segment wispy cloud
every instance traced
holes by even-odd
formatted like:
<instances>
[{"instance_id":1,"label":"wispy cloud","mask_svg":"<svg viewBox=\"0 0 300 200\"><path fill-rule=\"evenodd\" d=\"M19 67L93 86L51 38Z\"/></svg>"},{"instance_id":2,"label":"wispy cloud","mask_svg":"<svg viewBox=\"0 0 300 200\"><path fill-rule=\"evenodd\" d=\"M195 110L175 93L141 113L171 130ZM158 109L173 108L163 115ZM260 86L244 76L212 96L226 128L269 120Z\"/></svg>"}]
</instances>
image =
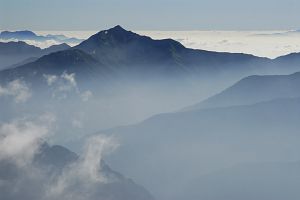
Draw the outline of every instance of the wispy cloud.
<instances>
[{"instance_id":1,"label":"wispy cloud","mask_svg":"<svg viewBox=\"0 0 300 200\"><path fill-rule=\"evenodd\" d=\"M62 80L64 80L66 84L64 85L60 88L63 92L65 90L67 91L73 89L77 89L75 90L79 89L77 87L77 83L75 79L75 73L67 74L69 73L64 72L61 76Z\"/></svg>"},{"instance_id":2,"label":"wispy cloud","mask_svg":"<svg viewBox=\"0 0 300 200\"><path fill-rule=\"evenodd\" d=\"M44 74L43 77L45 78L48 85L49 86L53 85L57 80L59 78L55 75L50 75Z\"/></svg>"},{"instance_id":3,"label":"wispy cloud","mask_svg":"<svg viewBox=\"0 0 300 200\"><path fill-rule=\"evenodd\" d=\"M49 133L49 122L47 119L47 125L42 118L39 119L39 124L33 121L16 120L10 123L7 123L0 125L0 161L3 159L9 159L13 160L16 164L20 166L30 164L42 141L42 140L46 138Z\"/></svg>"},{"instance_id":4,"label":"wispy cloud","mask_svg":"<svg viewBox=\"0 0 300 200\"><path fill-rule=\"evenodd\" d=\"M76 78L76 74L75 73L71 73L63 72L60 76L48 74L44 74L43 76L48 85L52 87L53 89L52 97L55 98L61 99L65 99L67 98L69 94L74 94L78 95L81 100L85 102L90 100L93 96L93 92L89 90L83 91L80 90L77 84Z\"/></svg>"},{"instance_id":5,"label":"wispy cloud","mask_svg":"<svg viewBox=\"0 0 300 200\"><path fill-rule=\"evenodd\" d=\"M32 95L31 89L27 86L25 82L17 79L8 83L6 86L1 86L0 84L0 98L1 96L3 97L8 96L13 97L15 102L18 103L22 103L27 101Z\"/></svg>"},{"instance_id":6,"label":"wispy cloud","mask_svg":"<svg viewBox=\"0 0 300 200\"><path fill-rule=\"evenodd\" d=\"M86 199L89 195L93 195L94 191L94 186L98 184L103 184L108 183L114 180L105 172L102 169L103 163L103 158L106 154L110 153L115 150L119 146L113 138L104 136L95 136L86 140L84 151L82 156L79 160L64 171L61 176L59 176L54 184L52 184L47 195L49 197L52 199L63 198L69 197L74 195L75 189L74 191L74 186L78 184L82 186L84 185L85 189L90 192L90 194L82 193L76 193L76 199Z\"/></svg>"}]
</instances>

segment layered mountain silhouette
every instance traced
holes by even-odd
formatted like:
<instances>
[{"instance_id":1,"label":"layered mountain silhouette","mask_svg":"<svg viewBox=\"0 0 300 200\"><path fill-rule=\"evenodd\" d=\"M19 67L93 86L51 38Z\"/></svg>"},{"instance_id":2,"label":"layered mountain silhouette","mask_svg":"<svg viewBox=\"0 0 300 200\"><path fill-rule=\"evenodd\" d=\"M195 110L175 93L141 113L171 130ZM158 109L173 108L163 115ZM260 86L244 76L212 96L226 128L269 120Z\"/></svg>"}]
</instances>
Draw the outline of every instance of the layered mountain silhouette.
<instances>
[{"instance_id":1,"label":"layered mountain silhouette","mask_svg":"<svg viewBox=\"0 0 300 200\"><path fill-rule=\"evenodd\" d=\"M133 181L114 171L103 161L101 163L101 172L104 176L108 177L109 181L105 182L94 183L90 181L88 186L83 177L82 178L73 183L68 183L66 175L67 171L71 170L72 166L76 164L80 158L78 155L63 147L58 145L50 146L46 143L44 143L34 157L32 165L26 166L18 165L12 160L8 159L4 160L0 160L0 187L1 199L6 200L17 200L21 199L28 200L55 199L55 198L66 199L73 195L76 195L76 199L85 199L94 200L101 199L122 200L126 199L148 200L152 200L153 198L147 190L133 182ZM72 184L68 186L64 185L59 185L60 182L56 183L56 179L66 181L64 184ZM54 189L57 187L63 190L63 194L59 189L55 194ZM54 192L54 197L48 195ZM78 177L70 177L75 179Z\"/></svg>"},{"instance_id":2,"label":"layered mountain silhouette","mask_svg":"<svg viewBox=\"0 0 300 200\"><path fill-rule=\"evenodd\" d=\"M108 113L104 98L99 98L99 104L84 104L81 100L82 95L77 86L88 81L92 79L101 84L91 84L92 88L105 94L98 86L103 83L111 86L112 82L122 78L144 80L143 77L162 77L166 83L176 83L167 81L169 77L173 77L177 84L181 84L179 77L213 78L220 74L230 77L237 73L239 77L248 76L220 93L181 112L159 114L133 125L101 131L101 134L115 135L122 143L122 147L107 160L113 168L141 183L163 199L174 199L187 184L196 182L205 175L245 162L272 160L286 161L295 159L295 152L299 152L300 140L299 132L300 104L299 86L300 74L296 73L289 75L247 76L251 74L272 73L279 69L290 71L297 70L298 54L293 54L273 60L245 54L214 52L190 49L171 39L157 40L128 31L117 25L112 29L101 31L74 47L50 53L28 63L0 71L0 81L7 90L14 87L6 84L16 79L23 81L34 87L38 86L52 95L65 90L65 85L49 86L45 79L45 75L52 75L59 80L62 74L73 74L67 79L75 86L70 90L80 97L64 104L60 100L52 101L45 95L41 95L32 101L34 111L56 108L63 119L61 123L69 122L83 111L89 110L89 119L94 118L100 121L97 114L103 111L105 118ZM96 185L97 190L89 194L106 199L153 199L149 193L110 168L104 163L105 172L118 180L112 184L104 184ZM45 145L35 159L36 166L43 169L50 166L50 175L56 174L79 159L77 155L59 146ZM119 93L127 93L126 86L138 85L145 82L135 82L131 85L124 81L120 88L113 90L108 89L108 93L117 91L116 102L121 104L129 99L119 98ZM7 108L4 118L14 112L19 116L22 110L26 112L32 107L25 105L19 110L14 102ZM225 197L232 188L213 175L206 177L207 183L220 182L219 188L224 187ZM203 197L198 187L188 190L191 198ZM15 174L19 174L12 165L12 173L2 174L11 176L16 180ZM27 52L40 52L34 47L28 47ZM292 190L283 190L281 194L288 196ZM288 180L290 174L283 174L283 180ZM123 110L121 106L117 111L118 115L122 115ZM266 174L264 184L271 184ZM75 74L79 81L77 85L73 79ZM233 180L234 183L243 185L243 182ZM138 104L139 100L126 105ZM229 196L234 199L241 196ZM6 92L12 96L17 94ZM278 168L270 165L270 169ZM138 100L146 97L141 95ZM82 124L75 123L79 128ZM1 191L7 191L8 186ZM269 187L274 190L279 187ZM8 103L12 103L9 97ZM235 173L233 177L239 177Z\"/></svg>"},{"instance_id":3,"label":"layered mountain silhouette","mask_svg":"<svg viewBox=\"0 0 300 200\"><path fill-rule=\"evenodd\" d=\"M100 63L99 66L108 65L114 73L127 74L132 74L136 73L149 75L153 74L158 75L181 75L192 74L196 76L202 76L224 74L231 74L239 73L242 75L247 75L281 69L281 71L294 71L298 69L297 66L298 60L295 60L296 55L289 55L273 60L240 53L231 53L215 52L185 48L182 44L171 39L158 40L154 40L149 37L140 35L124 29L120 26L119 26L97 33L73 48L83 51L91 56ZM48 63L49 66L54 64L63 69L64 63L55 62L57 63ZM281 61L283 60L294 62L292 69L289 69L288 62ZM24 35L32 35L29 31ZM59 53L54 55L59 57Z\"/></svg>"},{"instance_id":4,"label":"layered mountain silhouette","mask_svg":"<svg viewBox=\"0 0 300 200\"><path fill-rule=\"evenodd\" d=\"M113 73L126 74L136 74L150 76L151 74L160 75L178 75L183 76L187 74L195 74L203 76L206 74L210 74L226 72L249 72L258 69L261 64L268 62L268 59L256 57L251 55L234 53L221 53L190 49L186 48L178 42L170 39L160 40L154 40L149 37L139 35L126 30L119 26L114 27L114 28L97 33L73 48L84 52L92 57L97 61L100 68L104 65L109 66ZM67 70L64 62L68 61L52 58L55 56L60 57L66 53L61 51L54 54L45 56L42 61L48 60L47 66L51 66L55 65L62 70ZM68 54L73 53L72 57L76 57L80 60L84 59L79 56L77 51L69 51ZM39 66L40 60L31 63L32 67ZM82 73L87 67L82 67ZM23 78L29 74L22 74ZM26 66L20 66L19 68L28 67ZM20 70L15 68L10 70Z\"/></svg>"},{"instance_id":5,"label":"layered mountain silhouette","mask_svg":"<svg viewBox=\"0 0 300 200\"><path fill-rule=\"evenodd\" d=\"M275 59L274 62L275 62L277 66L287 67L290 68L299 69L300 63L300 53L298 52L294 53L292 53L287 55L281 56Z\"/></svg>"},{"instance_id":6,"label":"layered mountain silhouette","mask_svg":"<svg viewBox=\"0 0 300 200\"><path fill-rule=\"evenodd\" d=\"M6 54L8 55L12 54L25 53L31 54L35 53L39 53L41 49L32 45L29 45L24 42L13 42L3 43L2 41L0 48L0 53L4 55Z\"/></svg>"},{"instance_id":7,"label":"layered mountain silhouette","mask_svg":"<svg viewBox=\"0 0 300 200\"><path fill-rule=\"evenodd\" d=\"M226 70L225 65L227 68L239 65L246 64L250 65L259 61L263 62L268 59L260 58L251 55L234 53L219 53L200 50L188 49L178 42L171 39L158 40L154 40L149 37L140 35L124 29L120 26L113 27L114 28L100 32L92 36L74 48L77 48L87 52L94 56L104 63L114 65L131 66L129 67L137 66L139 70L156 71L166 73L181 73L201 71L201 72L219 70Z\"/></svg>"},{"instance_id":8,"label":"layered mountain silhouette","mask_svg":"<svg viewBox=\"0 0 300 200\"><path fill-rule=\"evenodd\" d=\"M110 163L114 166L119 166L118 170L129 175L159 196L174 200L180 191L169 194L167 191L173 188L181 188L189 182L197 178L201 179L202 175L243 162L267 160L286 160L293 159L294 152L299 150L299 136L300 98L294 99L281 99L250 105L219 108L203 109L185 112L161 114L152 117L138 124L102 131L101 133L116 135L123 144L117 153L110 158ZM155 184L156 177L160 177L160 185ZM141 169L148 169L150 176ZM196 188L193 192L201 196ZM174 177L181 181L174 183ZM138 160L147 160L143 163L139 163ZM160 163L159 166L152 163ZM171 196L166 197L163 195L171 195Z\"/></svg>"},{"instance_id":9,"label":"layered mountain silhouette","mask_svg":"<svg viewBox=\"0 0 300 200\"><path fill-rule=\"evenodd\" d=\"M83 40L72 37L73 38L69 38L63 35L53 35L49 34L45 36L35 34L34 32L26 30L22 31L4 31L0 33L0 39L5 40L18 40L23 41L21 40L26 40L43 41L52 40L56 41L60 43L79 43Z\"/></svg>"},{"instance_id":10,"label":"layered mountain silhouette","mask_svg":"<svg viewBox=\"0 0 300 200\"><path fill-rule=\"evenodd\" d=\"M85 79L86 82L92 79L100 79L104 76L112 72L109 67L105 66L89 54L77 49L69 49L71 50L59 51L42 57L33 62L28 63L19 67L11 68L4 70L0 73L0 82L4 83L15 80L17 78L21 78L29 83L45 83L44 75L48 74L55 75L59 76L65 72L72 73L76 73L76 78L79 80Z\"/></svg>"},{"instance_id":11,"label":"layered mountain silhouette","mask_svg":"<svg viewBox=\"0 0 300 200\"><path fill-rule=\"evenodd\" d=\"M65 50L71 47L64 43L63 44L50 46L49 48L43 49L33 46L21 41L18 42L7 42L9 43L0 42L0 69L7 68L9 68L19 66L23 64L37 60L40 56L46 55L50 53Z\"/></svg>"},{"instance_id":12,"label":"layered mountain silhouette","mask_svg":"<svg viewBox=\"0 0 300 200\"><path fill-rule=\"evenodd\" d=\"M11 42L5 43L1 42L0 45L0 51L1 55L6 55L25 54L39 54L43 55L58 51L66 50L67 49L71 47L65 43L57 45L53 45L47 48L43 49L40 48L26 43L21 41L18 42Z\"/></svg>"},{"instance_id":13,"label":"layered mountain silhouette","mask_svg":"<svg viewBox=\"0 0 300 200\"><path fill-rule=\"evenodd\" d=\"M226 179L214 175L215 171L222 170L236 164L244 162L267 160L293 160L293 153L298 147L298 136L299 125L298 120L300 116L300 96L299 89L300 77L298 72L290 75L278 75L250 76L243 79L219 94L183 111L156 115L142 122L136 124L103 131L102 133L118 135L124 145L110 162L115 166L123 166L118 170L123 170L126 174L130 174L160 196L164 196L165 192L152 183L151 177L132 170L146 168L148 164L160 162L160 167L151 166L151 172L162 179L163 188L183 188L185 184L191 183L183 193L191 195L187 198L195 199L199 198L220 199L222 195L230 195L234 200L250 193L242 192L233 193L234 188L248 184L248 178L246 170L241 176L233 173L232 177L234 186L226 186ZM272 166L268 169L258 167L257 175L253 170L253 178L261 176L268 190L277 189L280 185L275 186L267 179L271 177L288 181L289 177L286 173L281 177L259 173L260 170L273 170ZM265 196L272 197L271 192L259 191L259 187L253 187L256 198ZM291 193L296 194L295 188L283 188L280 193L287 196ZM206 184L214 184L214 180L218 186L226 188L226 194L210 186L205 187ZM148 161L145 165L137 162L140 158ZM179 195L168 196L169 199L183 198ZM172 181L174 176L180 179L180 183ZM185 170L182 177L177 172L181 170ZM283 144L290 144L286 149ZM213 173L207 177L202 175ZM259 181L252 184L259 185ZM125 161L123 157L130 158ZM129 163L135 163L134 167ZM197 182L193 182L196 178Z\"/></svg>"},{"instance_id":14,"label":"layered mountain silhouette","mask_svg":"<svg viewBox=\"0 0 300 200\"><path fill-rule=\"evenodd\" d=\"M189 107L183 110L194 110L203 108L216 107L223 107L237 105L243 105L252 104L264 101L269 101L274 99L283 98L289 98L300 97L300 73L299 72L289 75L276 75L254 76L250 76L243 79L238 82L232 86L218 94L207 99L195 105Z\"/></svg>"}]
</instances>

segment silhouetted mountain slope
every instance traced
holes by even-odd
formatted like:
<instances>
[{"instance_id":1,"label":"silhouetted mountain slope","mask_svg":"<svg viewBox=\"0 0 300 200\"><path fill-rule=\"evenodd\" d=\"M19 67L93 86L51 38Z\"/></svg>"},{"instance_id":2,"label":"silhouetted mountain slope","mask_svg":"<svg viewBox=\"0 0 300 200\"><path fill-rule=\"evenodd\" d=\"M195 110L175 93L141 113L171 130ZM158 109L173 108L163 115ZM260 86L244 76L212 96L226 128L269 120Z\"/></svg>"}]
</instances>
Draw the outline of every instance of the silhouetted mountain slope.
<instances>
[{"instance_id":1,"label":"silhouetted mountain slope","mask_svg":"<svg viewBox=\"0 0 300 200\"><path fill-rule=\"evenodd\" d=\"M55 52L60 51L66 50L70 48L71 47L67 44L65 43L61 43L63 44L53 45L47 48L43 49L43 53L44 55Z\"/></svg>"},{"instance_id":2,"label":"silhouetted mountain slope","mask_svg":"<svg viewBox=\"0 0 300 200\"><path fill-rule=\"evenodd\" d=\"M5 66L3 70L13 68L15 68L19 66L25 65L29 63L31 63L39 59L38 57L28 57L30 58L26 58L26 59L14 64L9 66Z\"/></svg>"},{"instance_id":3,"label":"silhouetted mountain slope","mask_svg":"<svg viewBox=\"0 0 300 200\"><path fill-rule=\"evenodd\" d=\"M300 65L300 53L293 53L286 55L278 57L279 58L274 59L274 62L278 64L279 65L281 65L287 67L292 66L299 67Z\"/></svg>"},{"instance_id":4,"label":"silhouetted mountain slope","mask_svg":"<svg viewBox=\"0 0 300 200\"><path fill-rule=\"evenodd\" d=\"M278 162L276 163L252 163L239 165L200 177L190 183L182 194L182 198L193 200L224 200L224 198L234 200L255 200L260 199L271 200L294 199L300 198L300 193L297 186L300 184L300 162Z\"/></svg>"},{"instance_id":5,"label":"silhouetted mountain slope","mask_svg":"<svg viewBox=\"0 0 300 200\"><path fill-rule=\"evenodd\" d=\"M66 69L75 67L79 65L90 65L98 63L98 61L88 54L82 51L78 50L68 50L64 51L60 51L44 56L36 61L36 62L32 63L32 65L36 65L46 70L48 69L52 69L54 68L62 71ZM61 67L62 64L65 67Z\"/></svg>"},{"instance_id":6,"label":"silhouetted mountain slope","mask_svg":"<svg viewBox=\"0 0 300 200\"><path fill-rule=\"evenodd\" d=\"M101 132L111 134L118 138L123 143L119 150L109 160L110 164L123 173L125 173L144 185L158 196L170 195L169 191L173 188L182 188L182 186L197 177L210 172L242 162L269 160L290 160L294 159L294 152L299 150L300 135L297 133L300 128L299 120L300 116L300 99L284 99L244 106L237 106L222 108L205 109L186 112L172 113L157 115L135 125L117 128ZM160 185L154 184L159 176ZM173 199L177 196L174 191L174 195L168 198ZM138 160L147 160L141 164ZM174 182L174 177L176 177L179 182ZM148 173L144 173L143 169L147 169ZM152 163L160 163L159 166Z\"/></svg>"},{"instance_id":7,"label":"silhouetted mountain slope","mask_svg":"<svg viewBox=\"0 0 300 200\"><path fill-rule=\"evenodd\" d=\"M108 180L106 181L94 181L93 177L90 181L88 175L81 177L82 175L72 168L77 166L81 158L74 153L61 146L50 146L46 143L41 146L39 151L34 157L33 164L19 165L13 159L0 159L0 187L1 199L6 200L17 200L21 199L26 200L52 200L57 199L67 200L76 196L76 199L81 200L96 200L100 199L109 200L152 200L153 198L147 190L136 184L130 179L126 178L122 175L110 169L110 167L101 160L101 167L99 172ZM67 173L73 170L73 173L69 174ZM97 160L97 158L89 158L93 159Z\"/></svg>"},{"instance_id":8,"label":"silhouetted mountain slope","mask_svg":"<svg viewBox=\"0 0 300 200\"><path fill-rule=\"evenodd\" d=\"M34 160L33 162L37 165L39 165L45 167L52 167L57 170L61 170L77 160L79 157L78 155L63 147L58 145L51 146L46 143L42 144L44 145L41 145L40 149L36 155L35 154Z\"/></svg>"},{"instance_id":9,"label":"silhouetted mountain slope","mask_svg":"<svg viewBox=\"0 0 300 200\"><path fill-rule=\"evenodd\" d=\"M51 74L56 75L60 75L64 72L73 73L78 73L78 78L86 77L84 76L89 75L97 75L97 73L106 68L103 67L101 69L102 64L88 54L80 50L72 49L70 50L60 51L44 56L37 60L31 63L26 64L12 69L8 69L1 71L0 76L0 81L3 83L14 80L14 79L21 78L29 82L41 81L46 82L42 79L44 79L44 75Z\"/></svg>"},{"instance_id":10,"label":"silhouetted mountain slope","mask_svg":"<svg viewBox=\"0 0 300 200\"><path fill-rule=\"evenodd\" d=\"M169 64L174 64L171 50L172 48L175 52L178 48L179 50L184 48L181 44L175 41L171 40L167 40L155 41L150 38L145 36L141 36L132 32L125 30L119 26L113 28L108 30L102 31L94 35L74 48L81 49L91 54L99 59L104 61L109 64L124 65L130 65L139 64L143 65L154 64L158 65L161 64L167 64L168 62L172 62Z\"/></svg>"},{"instance_id":11,"label":"silhouetted mountain slope","mask_svg":"<svg viewBox=\"0 0 300 200\"><path fill-rule=\"evenodd\" d=\"M212 77L224 73L233 77L236 73L239 78L243 74L248 74L252 71L261 68L256 63L261 61L263 63L270 61L264 58L260 58L250 55L242 54L220 53L198 50L188 49L179 43L171 39L159 40L154 40L149 37L139 35L125 30L121 26L117 26L111 29L99 32L80 44L68 50L58 52L54 54L47 55L31 63L0 72L0 78L2 83L6 81L21 78L31 82L41 78L46 73L60 73L65 71L75 73L77 77L85 77L85 81L90 79L86 75L92 75L94 80L101 80L101 77L108 77L117 76L118 81L124 78L131 80L137 78L143 80L144 76L154 79L172 77L170 78L185 77L183 78L194 77L197 79ZM48 52L68 47L64 44L62 45L48 48Z\"/></svg>"},{"instance_id":12,"label":"silhouetted mountain slope","mask_svg":"<svg viewBox=\"0 0 300 200\"><path fill-rule=\"evenodd\" d=\"M41 49L32 45L28 45L27 43L19 41L20 42L6 42L8 43L1 42L0 45L0 54L3 55L7 55L24 53L29 54L40 53Z\"/></svg>"},{"instance_id":13,"label":"silhouetted mountain slope","mask_svg":"<svg viewBox=\"0 0 300 200\"><path fill-rule=\"evenodd\" d=\"M33 57L37 58L42 56L53 52L65 50L71 47L66 44L55 45L48 47L50 48L43 49L36 47L32 45L28 45L27 43L19 41L20 42L10 42L6 43L0 42L0 69L3 69L4 67L8 67L12 65L16 64Z\"/></svg>"},{"instance_id":14,"label":"silhouetted mountain slope","mask_svg":"<svg viewBox=\"0 0 300 200\"><path fill-rule=\"evenodd\" d=\"M97 33L73 48L81 50L95 58L98 62L108 66L116 73L126 76L142 75L149 76L167 76L178 75L183 76L188 74L197 77L217 76L221 74L229 76L239 75L239 77L256 73L263 73L275 71L279 69L282 71L291 71L288 66L281 66L277 60L271 60L266 58L262 58L251 55L236 53L215 52L185 48L182 44L171 39L158 40L154 40L149 37L140 35L126 30L119 26ZM66 48L63 44L59 49L50 48L43 51L48 53ZM55 65L61 65L57 61ZM287 55L286 59L289 59Z\"/></svg>"},{"instance_id":15,"label":"silhouetted mountain slope","mask_svg":"<svg viewBox=\"0 0 300 200\"><path fill-rule=\"evenodd\" d=\"M50 47L43 49L40 48L26 43L21 41L17 42L11 42L3 43L5 42L0 42L0 54L2 55L6 55L25 54L32 54L43 55L54 52L59 51L65 50L69 48L70 48L70 46L64 43L62 44L50 46Z\"/></svg>"},{"instance_id":16,"label":"silhouetted mountain slope","mask_svg":"<svg viewBox=\"0 0 300 200\"><path fill-rule=\"evenodd\" d=\"M204 108L212 107L216 107L251 104L263 101L266 101L278 98L285 98L300 97L300 72L289 75L277 75L255 76L250 76L243 79L227 89L216 95L211 97L204 101L192 106L188 107L183 110L190 110Z\"/></svg>"},{"instance_id":17,"label":"silhouetted mountain slope","mask_svg":"<svg viewBox=\"0 0 300 200\"><path fill-rule=\"evenodd\" d=\"M205 109L174 113L169 113L156 115L142 122L135 125L121 127L103 131L106 133L115 133L126 136L125 132L131 137L141 137L141 140L133 140L139 142L144 141L148 141L150 146L151 141L154 141L155 137L160 137L161 139L165 139L169 137L175 138L179 141L185 138L192 138L205 137L214 138L217 136L227 137L225 133L239 134L242 136L247 133L254 135L266 132L266 134L274 134L279 133L283 134L287 133L292 134L296 129L294 128L299 126L298 119L300 115L300 98L292 98L290 99L280 99L249 105ZM258 131L253 131L254 127Z\"/></svg>"},{"instance_id":18,"label":"silhouetted mountain slope","mask_svg":"<svg viewBox=\"0 0 300 200\"><path fill-rule=\"evenodd\" d=\"M269 60L245 54L231 53L221 53L190 49L186 48L178 42L171 39L158 40L154 40L149 37L140 35L124 29L120 26L117 26L111 29L102 31L92 36L74 48L83 50L89 53L105 63L113 65L129 66L135 70L149 70L167 73L200 72L206 73L211 72L215 72L215 70L229 70L236 67L238 71L237 65L246 64L250 66L244 67L239 66L241 70L247 70L248 67L254 69L259 61L263 63Z\"/></svg>"}]
</instances>

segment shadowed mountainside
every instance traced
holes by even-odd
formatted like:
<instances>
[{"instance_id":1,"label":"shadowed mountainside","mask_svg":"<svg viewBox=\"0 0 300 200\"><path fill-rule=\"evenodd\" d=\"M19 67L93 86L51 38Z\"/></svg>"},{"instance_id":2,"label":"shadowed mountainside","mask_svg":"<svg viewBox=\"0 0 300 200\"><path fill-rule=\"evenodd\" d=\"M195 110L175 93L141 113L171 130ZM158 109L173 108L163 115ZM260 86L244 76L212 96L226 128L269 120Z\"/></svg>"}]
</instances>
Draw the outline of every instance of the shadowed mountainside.
<instances>
[{"instance_id":1,"label":"shadowed mountainside","mask_svg":"<svg viewBox=\"0 0 300 200\"><path fill-rule=\"evenodd\" d=\"M58 181L68 181L66 175L67 171L71 171L73 166L77 163L80 158L78 155L61 146L50 146L46 143L41 146L39 151L34 157L32 165L28 166L19 166L12 160L0 160L0 187L1 199L6 200L17 200L21 199L26 200L38 200L45 199L49 200L58 198L61 199L69 199L71 195L76 195L76 199L82 200L86 197L85 199L94 200L100 199L121 200L153 200L153 198L147 190L136 184L130 179L126 178L120 174L110 169L110 167L101 160L101 173L110 180L107 182L100 181L87 184L84 178L79 179L71 185L58 185L61 184L71 184ZM49 196L55 187L62 187L53 197ZM76 181L76 177L70 177L72 178Z\"/></svg>"}]
</instances>

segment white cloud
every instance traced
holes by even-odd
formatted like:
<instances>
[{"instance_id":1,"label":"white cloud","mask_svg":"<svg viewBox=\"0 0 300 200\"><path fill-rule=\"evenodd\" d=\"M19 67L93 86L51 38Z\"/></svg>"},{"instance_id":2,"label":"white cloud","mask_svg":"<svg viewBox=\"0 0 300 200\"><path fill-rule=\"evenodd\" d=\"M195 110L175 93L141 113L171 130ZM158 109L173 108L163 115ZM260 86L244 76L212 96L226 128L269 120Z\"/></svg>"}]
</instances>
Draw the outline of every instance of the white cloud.
<instances>
[{"instance_id":1,"label":"white cloud","mask_svg":"<svg viewBox=\"0 0 300 200\"><path fill-rule=\"evenodd\" d=\"M113 138L101 135L97 135L99 136L94 136L88 139L85 146L85 150L82 161L79 168L80 168L81 175L82 174L86 177L87 177L91 180L98 182L98 181L102 182L106 182L107 181L105 176L100 173L101 171L101 162L103 161L103 157L108 154L114 152L118 146L119 146Z\"/></svg>"},{"instance_id":2,"label":"white cloud","mask_svg":"<svg viewBox=\"0 0 300 200\"><path fill-rule=\"evenodd\" d=\"M93 97L93 95L92 91L88 90L81 92L77 85L76 77L76 73L70 73L64 72L59 76L48 74L44 74L43 76L48 85L49 86L53 87L53 90L52 97L60 99L64 99L67 98L68 94L73 93L77 94L81 99L81 100L85 102L89 100Z\"/></svg>"},{"instance_id":3,"label":"white cloud","mask_svg":"<svg viewBox=\"0 0 300 200\"><path fill-rule=\"evenodd\" d=\"M60 77L57 87L58 92L68 92L73 91L78 92L77 83L75 77L75 73L68 74L67 72L63 72L61 76Z\"/></svg>"},{"instance_id":4,"label":"white cloud","mask_svg":"<svg viewBox=\"0 0 300 200\"><path fill-rule=\"evenodd\" d=\"M49 75L45 74L42 76L46 79L48 86L49 86L53 85L58 79L59 78L55 75Z\"/></svg>"},{"instance_id":5,"label":"white cloud","mask_svg":"<svg viewBox=\"0 0 300 200\"><path fill-rule=\"evenodd\" d=\"M56 118L51 114L47 113L33 121L15 121L0 125L0 163L6 163L9 159L14 172L13 178L2 181L0 178L0 194L5 197L9 196L18 199L20 195L26 199L38 200L54 200L58 199L69 200L99 199L98 192L102 185L114 182L119 180L119 176L110 171L106 168L102 168L104 165L103 160L104 156L115 150L118 146L114 138L101 135L92 137L86 140L82 154L77 161L70 163L61 171L56 171L57 169L46 168L34 162L34 156L41 151L41 146L48 137L51 132L47 122L53 122Z\"/></svg>"},{"instance_id":6,"label":"white cloud","mask_svg":"<svg viewBox=\"0 0 300 200\"><path fill-rule=\"evenodd\" d=\"M62 175L58 177L55 183L50 186L47 196L52 199L69 197L74 195L74 190L72 189L76 184L80 184L84 185L85 189L88 190L94 187L94 184L103 183L107 183L114 180L110 180L106 175L108 174L102 173L102 168L103 156L115 150L119 146L112 137L101 136L95 136L90 138L86 141L84 151L82 156L79 160L64 171ZM89 195L84 193L78 193L75 198L78 199L85 199L85 195ZM68 192L71 191L71 194Z\"/></svg>"},{"instance_id":7,"label":"white cloud","mask_svg":"<svg viewBox=\"0 0 300 200\"><path fill-rule=\"evenodd\" d=\"M18 103L22 103L27 101L32 95L30 88L26 85L26 83L22 81L17 79L8 83L6 86L0 86L0 97L3 96L9 96L13 97L15 102Z\"/></svg>"},{"instance_id":8,"label":"white cloud","mask_svg":"<svg viewBox=\"0 0 300 200\"><path fill-rule=\"evenodd\" d=\"M53 90L52 93L52 97L54 98L63 99L67 98L68 94L72 92L79 93L75 76L75 73L68 74L67 72L63 72L60 76L49 74L43 74L43 76L48 86L51 86Z\"/></svg>"},{"instance_id":9,"label":"white cloud","mask_svg":"<svg viewBox=\"0 0 300 200\"><path fill-rule=\"evenodd\" d=\"M77 84L75 78L75 73L67 74L69 73L64 72L61 76L61 78L65 80L67 82L74 88L78 87L77 86Z\"/></svg>"},{"instance_id":10,"label":"white cloud","mask_svg":"<svg viewBox=\"0 0 300 200\"><path fill-rule=\"evenodd\" d=\"M3 124L0 127L0 160L5 159L9 159L15 161L18 166L26 165L31 162L34 155L38 149L41 141L45 138L48 133L48 128L45 126L38 125L32 122L15 121L15 122Z\"/></svg>"}]
</instances>

